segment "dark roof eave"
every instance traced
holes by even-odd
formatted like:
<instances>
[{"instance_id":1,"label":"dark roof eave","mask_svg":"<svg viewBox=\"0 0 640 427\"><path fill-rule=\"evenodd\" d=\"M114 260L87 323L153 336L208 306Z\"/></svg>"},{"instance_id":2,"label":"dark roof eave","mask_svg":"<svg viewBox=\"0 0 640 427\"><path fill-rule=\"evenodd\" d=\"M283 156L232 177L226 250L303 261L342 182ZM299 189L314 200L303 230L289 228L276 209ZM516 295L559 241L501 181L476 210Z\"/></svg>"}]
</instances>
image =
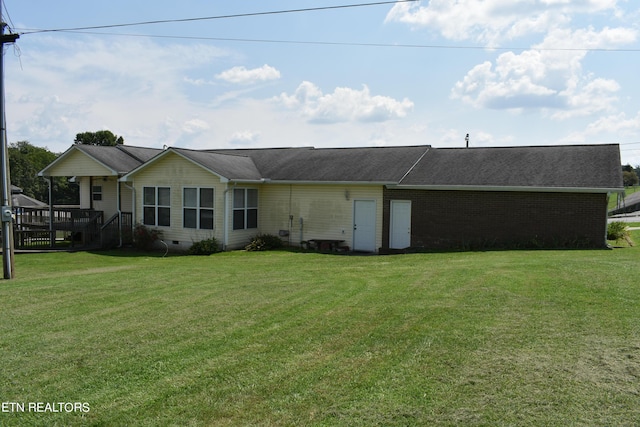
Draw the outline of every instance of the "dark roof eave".
<instances>
[{"instance_id":1,"label":"dark roof eave","mask_svg":"<svg viewBox=\"0 0 640 427\"><path fill-rule=\"evenodd\" d=\"M603 194L624 192L624 188L612 188L572 187L547 187L525 186L502 186L480 185L400 185L387 185L387 188L392 189L422 190L451 191L483 191L506 192L538 192L583 193L603 193Z\"/></svg>"},{"instance_id":2,"label":"dark roof eave","mask_svg":"<svg viewBox=\"0 0 640 427\"><path fill-rule=\"evenodd\" d=\"M263 179L261 183L279 184L292 185L290 184L313 185L366 185L381 186L385 186L398 185L397 181L333 181L311 180L279 180Z\"/></svg>"}]
</instances>

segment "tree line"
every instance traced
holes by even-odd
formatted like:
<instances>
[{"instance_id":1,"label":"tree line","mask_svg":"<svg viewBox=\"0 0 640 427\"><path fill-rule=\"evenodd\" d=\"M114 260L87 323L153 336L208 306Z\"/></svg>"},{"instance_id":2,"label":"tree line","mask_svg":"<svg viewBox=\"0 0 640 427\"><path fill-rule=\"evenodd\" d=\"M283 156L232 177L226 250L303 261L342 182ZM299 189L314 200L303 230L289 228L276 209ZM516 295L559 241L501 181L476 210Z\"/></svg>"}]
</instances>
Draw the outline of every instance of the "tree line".
<instances>
[{"instance_id":1,"label":"tree line","mask_svg":"<svg viewBox=\"0 0 640 427\"><path fill-rule=\"evenodd\" d=\"M640 166L633 167L629 164L622 166L624 187L631 186L639 185Z\"/></svg>"},{"instance_id":2,"label":"tree line","mask_svg":"<svg viewBox=\"0 0 640 427\"><path fill-rule=\"evenodd\" d=\"M49 195L48 180L36 175L56 159L62 153L54 153L46 148L34 146L28 141L19 141L8 145L8 154L11 180L12 184L22 189L23 193L28 196L49 204ZM77 184L69 181L69 177L54 177L52 193L54 204L59 205L79 205L79 188ZM103 130L95 132L89 132L77 133L74 144L112 146L124 143L124 139L107 130Z\"/></svg>"}]
</instances>

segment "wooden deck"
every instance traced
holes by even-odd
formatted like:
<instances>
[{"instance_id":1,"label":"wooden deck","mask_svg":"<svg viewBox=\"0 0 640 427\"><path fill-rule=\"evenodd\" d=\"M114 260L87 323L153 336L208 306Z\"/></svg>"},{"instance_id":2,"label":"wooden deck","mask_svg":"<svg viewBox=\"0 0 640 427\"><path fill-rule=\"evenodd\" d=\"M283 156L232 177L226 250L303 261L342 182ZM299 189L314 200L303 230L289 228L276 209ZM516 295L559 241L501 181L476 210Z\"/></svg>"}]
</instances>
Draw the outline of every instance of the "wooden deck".
<instances>
[{"instance_id":1,"label":"wooden deck","mask_svg":"<svg viewBox=\"0 0 640 427\"><path fill-rule=\"evenodd\" d=\"M100 246L101 232L104 220L103 212L88 209L70 208L55 208L51 211L47 208L15 208L14 237L14 245L16 249L55 248L61 245L86 247L91 245Z\"/></svg>"}]
</instances>

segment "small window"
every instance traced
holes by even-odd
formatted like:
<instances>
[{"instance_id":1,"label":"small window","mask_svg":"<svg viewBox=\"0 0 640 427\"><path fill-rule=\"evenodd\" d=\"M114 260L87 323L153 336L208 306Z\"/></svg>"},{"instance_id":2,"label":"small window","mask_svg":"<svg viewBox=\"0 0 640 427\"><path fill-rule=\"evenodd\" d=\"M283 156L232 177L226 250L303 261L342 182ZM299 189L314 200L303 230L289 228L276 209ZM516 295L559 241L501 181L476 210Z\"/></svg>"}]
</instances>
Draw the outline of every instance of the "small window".
<instances>
[{"instance_id":1,"label":"small window","mask_svg":"<svg viewBox=\"0 0 640 427\"><path fill-rule=\"evenodd\" d=\"M214 229L214 188L184 188L183 193L183 228L206 229Z\"/></svg>"},{"instance_id":2,"label":"small window","mask_svg":"<svg viewBox=\"0 0 640 427\"><path fill-rule=\"evenodd\" d=\"M102 186L92 186L92 200L95 201L102 201L103 199Z\"/></svg>"},{"instance_id":3,"label":"small window","mask_svg":"<svg viewBox=\"0 0 640 427\"><path fill-rule=\"evenodd\" d=\"M234 189L233 214L233 230L250 229L254 229L258 227L258 189Z\"/></svg>"}]
</instances>

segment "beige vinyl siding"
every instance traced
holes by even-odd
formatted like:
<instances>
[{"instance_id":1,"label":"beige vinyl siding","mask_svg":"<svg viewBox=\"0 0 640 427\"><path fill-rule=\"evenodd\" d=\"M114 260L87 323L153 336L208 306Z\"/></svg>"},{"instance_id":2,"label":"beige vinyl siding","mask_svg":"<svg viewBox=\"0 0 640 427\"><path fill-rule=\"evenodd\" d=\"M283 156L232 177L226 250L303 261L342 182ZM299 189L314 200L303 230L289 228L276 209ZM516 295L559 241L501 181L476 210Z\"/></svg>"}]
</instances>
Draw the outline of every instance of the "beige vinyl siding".
<instances>
[{"instance_id":1,"label":"beige vinyl siding","mask_svg":"<svg viewBox=\"0 0 640 427\"><path fill-rule=\"evenodd\" d=\"M48 176L108 176L113 174L112 171L90 157L76 149L75 149L63 159L54 165L48 172Z\"/></svg>"},{"instance_id":2,"label":"beige vinyl siding","mask_svg":"<svg viewBox=\"0 0 640 427\"><path fill-rule=\"evenodd\" d=\"M260 186L239 184L231 185L229 186L228 199L229 206L228 213L228 221L227 223L229 228L227 249L240 249L245 247L253 237L261 232L261 212L263 209L263 202L262 193L265 187L261 185ZM258 228L251 229L233 230L233 189L257 189L258 193Z\"/></svg>"},{"instance_id":3,"label":"beige vinyl siding","mask_svg":"<svg viewBox=\"0 0 640 427\"><path fill-rule=\"evenodd\" d=\"M120 183L120 189L121 211L124 212L132 213L133 209L132 204L133 204L132 193L131 189L127 187L126 183Z\"/></svg>"},{"instance_id":4,"label":"beige vinyl siding","mask_svg":"<svg viewBox=\"0 0 640 427\"><path fill-rule=\"evenodd\" d=\"M92 179L92 186L102 186L102 200L99 201L95 200L92 201L93 205L93 209L103 211L105 221L117 212L118 205L117 182L115 177L105 178L98 177ZM91 188L89 197L93 198L93 191Z\"/></svg>"},{"instance_id":5,"label":"beige vinyl siding","mask_svg":"<svg viewBox=\"0 0 640 427\"><path fill-rule=\"evenodd\" d=\"M295 246L299 246L301 240L320 239L329 239L344 240L346 245L353 248L353 222L354 200L374 200L376 204L376 248L382 247L382 201L383 191L382 186L372 185L322 185L318 184L302 185L267 184L260 188L259 226L260 232L274 234L278 234L281 229L289 231L289 236L283 238ZM301 230L300 217L303 221Z\"/></svg>"},{"instance_id":6,"label":"beige vinyl siding","mask_svg":"<svg viewBox=\"0 0 640 427\"><path fill-rule=\"evenodd\" d=\"M81 177L76 180L77 184L78 182L79 187L80 209L91 209L91 194L90 185L91 177Z\"/></svg>"},{"instance_id":7,"label":"beige vinyl siding","mask_svg":"<svg viewBox=\"0 0 640 427\"><path fill-rule=\"evenodd\" d=\"M81 177L76 180L79 186L80 198L80 208L85 209L89 209L93 206L94 209L104 211L105 220L117 212L118 207L117 188L118 184L115 177L108 177L106 182L102 177ZM132 195L131 191L124 183L120 183L121 193L121 212L133 212L132 207ZM92 201L92 192L91 185L101 185L103 189L103 201Z\"/></svg>"},{"instance_id":8,"label":"beige vinyl siding","mask_svg":"<svg viewBox=\"0 0 640 427\"><path fill-rule=\"evenodd\" d=\"M162 239L166 242L170 249L186 250L195 242L214 237L221 243L224 241L224 197L226 185L221 183L219 177L199 166L173 153L168 154L132 176L132 183L135 189L136 208L134 223L143 223L143 187L169 187L171 191L171 206L170 227L154 226L150 227L162 231ZM201 187L214 189L214 230L183 228L183 191L184 187Z\"/></svg>"}]
</instances>

